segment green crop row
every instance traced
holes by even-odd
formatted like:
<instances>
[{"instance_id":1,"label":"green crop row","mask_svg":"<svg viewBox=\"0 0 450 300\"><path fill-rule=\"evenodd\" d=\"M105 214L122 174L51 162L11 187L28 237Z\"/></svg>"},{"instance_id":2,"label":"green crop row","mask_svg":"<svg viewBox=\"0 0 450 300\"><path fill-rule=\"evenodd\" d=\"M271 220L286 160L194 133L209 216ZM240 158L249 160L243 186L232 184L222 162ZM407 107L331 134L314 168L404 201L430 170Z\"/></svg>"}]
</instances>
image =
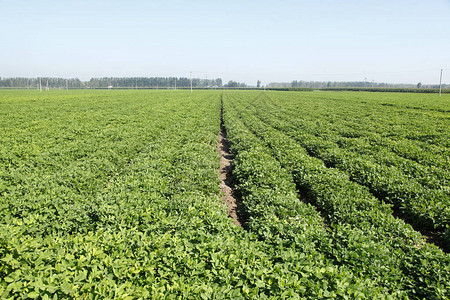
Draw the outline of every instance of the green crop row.
<instances>
[{"instance_id":1,"label":"green crop row","mask_svg":"<svg viewBox=\"0 0 450 300\"><path fill-rule=\"evenodd\" d=\"M367 261L356 263L343 261L344 252L348 252L334 234L329 233L328 225L316 209L299 198L292 176L280 164L270 153L270 149L249 130L245 127L236 110L236 105L229 100L228 94L224 95L224 123L231 146L231 150L236 156L234 162L233 174L238 190L249 216L246 226L250 232L255 233L260 239L276 248L291 252L290 257L297 263L309 268L309 272L301 271L304 277L303 282L307 279L314 281L333 298L346 295L351 297L360 296L371 298L378 298L389 294L394 298L405 296L406 292L402 290L401 283L386 279L395 276L401 276L397 270L383 274L381 279L373 277L375 265ZM343 235L362 234L357 230L347 227L336 227L336 231ZM315 292L304 288L305 294L314 298L318 296Z\"/></svg>"},{"instance_id":2,"label":"green crop row","mask_svg":"<svg viewBox=\"0 0 450 300\"><path fill-rule=\"evenodd\" d=\"M288 93L275 93L268 97L258 97L257 103L262 102L264 106L277 107L271 112L282 118L291 117L301 124L301 128L313 132L318 135L329 135L340 136L344 138L365 138L372 144L379 145L403 157L414 160L422 164L448 169L450 159L447 154L450 136L445 129L449 126L446 112L438 112L426 109L422 110L400 106L394 106L394 99L385 99L380 96L364 97L354 99L355 95L347 93L343 94L339 93L319 97L314 94L292 94L291 98ZM446 106L448 101L435 101L435 98L421 104L424 105L437 102L435 109ZM407 98L411 101L418 100Z\"/></svg>"},{"instance_id":3,"label":"green crop row","mask_svg":"<svg viewBox=\"0 0 450 300\"><path fill-rule=\"evenodd\" d=\"M347 173L353 181L368 187L373 194L389 203L393 203L414 224L431 229L435 228L444 231L450 224L450 189L449 180L450 174L444 170L438 169L434 175L426 172L422 175L422 181L425 185L420 183L420 178L416 172L416 167L410 176L403 169L407 164L400 160L400 164L393 165L392 161L396 158L389 159L388 152L379 161L373 156L349 151L333 141L333 137L323 136L317 137L303 127L301 121L291 117L279 118L273 117L265 106L266 110L258 109L257 114L263 121L292 137L311 154L323 160L327 166L335 167ZM431 187L426 185L436 185ZM390 166L387 161L391 162Z\"/></svg>"},{"instance_id":4,"label":"green crop row","mask_svg":"<svg viewBox=\"0 0 450 300\"><path fill-rule=\"evenodd\" d=\"M299 132L312 134L329 142L333 142L349 151L376 157L380 163L388 165L395 165L402 168L405 173L419 179L422 177L425 184L429 184L430 177L447 183L450 178L450 171L447 167L450 163L450 158L444 154L448 152L447 148L438 147L424 143L419 143L403 139L394 140L388 136L384 137L373 132L371 128L377 128L383 123L383 119L375 119L371 113L369 121L360 116L361 122L348 125L348 114L353 114L346 111L346 114L342 115L342 106L329 105L329 114L334 116L328 118L314 108L303 107L301 113L274 105L272 97L259 97L257 101L251 103L259 108L264 107L264 112L269 111L271 115L276 116L279 122L278 126L283 126L283 130L298 134ZM373 123L368 132L367 126L362 123ZM365 130L361 129L366 126ZM318 118L320 117L320 124Z\"/></svg>"},{"instance_id":5,"label":"green crop row","mask_svg":"<svg viewBox=\"0 0 450 300\"><path fill-rule=\"evenodd\" d=\"M321 160L310 157L304 149L289 137L265 124L257 117L257 113L250 102L254 98L248 98L249 93L229 98L230 105L240 112L241 119L251 131L265 142L270 147L271 152L292 175L298 187L307 192L309 198L318 208L330 224L336 244L329 248L329 252L333 254L336 260L355 267L368 266L365 272L371 272L372 276L386 280L386 285L402 282L402 288L412 297L447 297L449 292L446 288L446 283L449 279L450 274L449 265L449 257L436 248L424 242L423 238L408 225L392 216L392 211L388 205L381 204L370 194L368 190L350 180L346 174L338 170L326 167Z\"/></svg>"}]
</instances>

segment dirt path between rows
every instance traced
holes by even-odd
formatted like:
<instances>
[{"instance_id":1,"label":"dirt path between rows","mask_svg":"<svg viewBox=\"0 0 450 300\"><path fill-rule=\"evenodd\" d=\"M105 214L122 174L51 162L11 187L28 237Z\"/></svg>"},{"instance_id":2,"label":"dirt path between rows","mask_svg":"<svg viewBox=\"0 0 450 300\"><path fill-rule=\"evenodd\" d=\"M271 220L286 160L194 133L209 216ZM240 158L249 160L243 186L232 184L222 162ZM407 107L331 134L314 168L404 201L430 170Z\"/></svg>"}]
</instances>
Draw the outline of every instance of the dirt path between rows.
<instances>
[{"instance_id":1,"label":"dirt path between rows","mask_svg":"<svg viewBox=\"0 0 450 300\"><path fill-rule=\"evenodd\" d=\"M242 210L242 204L241 199L237 195L234 188L232 177L232 169L231 162L233 158L229 151L229 143L227 139L226 131L223 125L223 118L222 113L223 111L221 107L221 113L220 117L221 119L220 131L218 137L218 151L220 155L220 161L219 178L221 182L220 184L220 188L223 194L222 199L223 203L226 204L228 216L233 219L234 224L241 227L245 224L245 220L240 213Z\"/></svg>"}]
</instances>

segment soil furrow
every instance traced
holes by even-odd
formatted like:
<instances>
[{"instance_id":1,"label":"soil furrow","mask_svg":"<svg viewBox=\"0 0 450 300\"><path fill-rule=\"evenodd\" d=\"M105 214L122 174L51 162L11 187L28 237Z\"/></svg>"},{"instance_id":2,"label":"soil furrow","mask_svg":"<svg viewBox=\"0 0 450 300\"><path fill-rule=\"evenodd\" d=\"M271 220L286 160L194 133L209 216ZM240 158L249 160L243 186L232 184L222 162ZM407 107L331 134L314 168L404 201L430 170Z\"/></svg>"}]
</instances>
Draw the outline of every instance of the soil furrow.
<instances>
[{"instance_id":1,"label":"soil furrow","mask_svg":"<svg viewBox=\"0 0 450 300\"><path fill-rule=\"evenodd\" d=\"M221 182L220 187L222 194L222 198L223 202L227 207L227 212L229 217L233 219L234 224L241 227L245 227L246 219L243 212L244 212L242 202L234 188L232 176L232 167L231 162L233 158L229 151L229 143L227 139L226 130L223 124L223 109L221 106L221 111L220 116L221 120L220 131L218 137L218 151L220 155L220 161L219 178Z\"/></svg>"}]
</instances>

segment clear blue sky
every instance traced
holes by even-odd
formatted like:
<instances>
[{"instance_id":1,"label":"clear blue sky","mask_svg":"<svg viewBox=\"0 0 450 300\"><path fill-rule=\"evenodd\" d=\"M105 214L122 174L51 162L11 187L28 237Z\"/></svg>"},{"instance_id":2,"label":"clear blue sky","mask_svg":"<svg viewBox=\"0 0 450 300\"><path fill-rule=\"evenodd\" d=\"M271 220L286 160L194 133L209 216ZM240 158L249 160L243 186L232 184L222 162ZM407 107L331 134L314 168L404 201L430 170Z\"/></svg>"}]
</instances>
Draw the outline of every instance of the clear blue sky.
<instances>
[{"instance_id":1,"label":"clear blue sky","mask_svg":"<svg viewBox=\"0 0 450 300\"><path fill-rule=\"evenodd\" d=\"M1 45L0 50L0 77L16 76L31 77L45 76L90 78L108 76L188 76L191 70L194 77L232 79L254 85L259 78L264 83L296 80L343 81L373 80L377 82L410 83L439 83L439 69L444 68L444 83L450 83L450 0L368 0L336 1L330 0L288 1L240 0L214 1L192 0L139 1L33 0L0 0Z\"/></svg>"}]
</instances>

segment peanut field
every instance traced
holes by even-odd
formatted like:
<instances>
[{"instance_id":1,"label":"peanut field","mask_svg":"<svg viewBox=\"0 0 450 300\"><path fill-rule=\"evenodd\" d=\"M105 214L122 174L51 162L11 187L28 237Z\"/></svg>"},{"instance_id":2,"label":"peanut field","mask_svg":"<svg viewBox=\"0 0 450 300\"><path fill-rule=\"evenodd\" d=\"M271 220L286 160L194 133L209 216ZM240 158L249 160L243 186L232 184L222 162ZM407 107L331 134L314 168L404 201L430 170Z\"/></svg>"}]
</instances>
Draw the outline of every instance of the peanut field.
<instances>
[{"instance_id":1,"label":"peanut field","mask_svg":"<svg viewBox=\"0 0 450 300\"><path fill-rule=\"evenodd\" d=\"M399 93L307 91L157 90L53 90L46 92L3 89L0 93L0 299L106 299L325 299L450 299L450 95ZM231 155L231 186L240 204L239 212L243 226L236 226L228 215L220 192L218 134L226 135Z\"/></svg>"}]
</instances>

